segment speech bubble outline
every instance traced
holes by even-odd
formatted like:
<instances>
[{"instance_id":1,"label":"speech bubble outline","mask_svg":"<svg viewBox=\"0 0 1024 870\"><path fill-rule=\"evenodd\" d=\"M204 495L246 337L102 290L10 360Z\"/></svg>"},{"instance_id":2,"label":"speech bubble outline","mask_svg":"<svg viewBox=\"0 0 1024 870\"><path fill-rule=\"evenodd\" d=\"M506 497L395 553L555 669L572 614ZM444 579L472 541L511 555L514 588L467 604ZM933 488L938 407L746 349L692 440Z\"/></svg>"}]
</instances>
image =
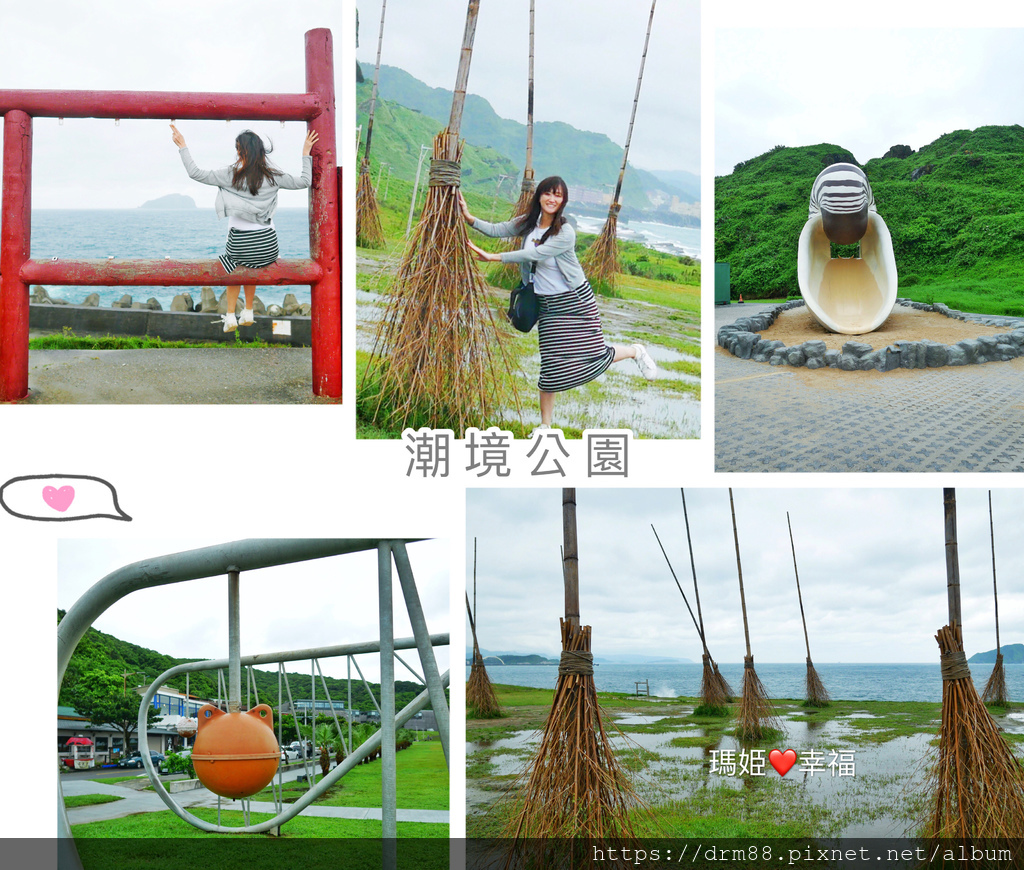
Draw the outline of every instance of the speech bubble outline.
<instances>
[{"instance_id":1,"label":"speech bubble outline","mask_svg":"<svg viewBox=\"0 0 1024 870\"><path fill-rule=\"evenodd\" d=\"M20 476L10 479L0 486L0 504L10 515L23 519L44 522L68 522L82 520L103 518L130 522L133 518L121 509L115 487L107 481L96 476L72 474L44 474ZM116 513L95 513L83 515L45 516L23 513L13 509L5 500L5 492L10 486L26 481L90 481L101 484L109 490L113 508ZM77 490L75 494L76 500L78 495ZM74 506L71 502L69 509Z\"/></svg>"}]
</instances>

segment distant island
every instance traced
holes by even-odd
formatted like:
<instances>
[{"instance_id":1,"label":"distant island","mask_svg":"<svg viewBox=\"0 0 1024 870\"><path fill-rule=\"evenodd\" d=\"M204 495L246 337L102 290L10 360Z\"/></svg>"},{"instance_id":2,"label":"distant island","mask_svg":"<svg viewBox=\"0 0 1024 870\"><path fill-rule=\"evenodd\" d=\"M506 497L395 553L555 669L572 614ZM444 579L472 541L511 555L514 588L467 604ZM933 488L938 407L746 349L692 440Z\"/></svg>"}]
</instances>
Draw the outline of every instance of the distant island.
<instances>
[{"instance_id":1,"label":"distant island","mask_svg":"<svg viewBox=\"0 0 1024 870\"><path fill-rule=\"evenodd\" d=\"M197 207L195 202L190 196L178 194L170 194L145 202L138 208L147 209L193 209Z\"/></svg>"},{"instance_id":2,"label":"distant island","mask_svg":"<svg viewBox=\"0 0 1024 870\"><path fill-rule=\"evenodd\" d=\"M1024 644L1016 643L1018 644L1001 645L1000 648L1005 664L1019 664L1024 663ZM987 664L994 664L996 659L996 650L994 649L988 651L974 654L968 660L969 663Z\"/></svg>"}]
</instances>

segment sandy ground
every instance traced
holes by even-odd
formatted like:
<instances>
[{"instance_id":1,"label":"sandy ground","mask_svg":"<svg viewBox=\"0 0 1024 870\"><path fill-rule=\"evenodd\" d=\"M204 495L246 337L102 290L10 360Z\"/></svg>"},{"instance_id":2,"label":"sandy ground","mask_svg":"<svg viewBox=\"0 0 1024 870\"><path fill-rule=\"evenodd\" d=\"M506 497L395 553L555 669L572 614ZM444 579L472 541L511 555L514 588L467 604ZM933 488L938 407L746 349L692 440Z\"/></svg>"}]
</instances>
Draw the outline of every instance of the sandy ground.
<instances>
[{"instance_id":1,"label":"sandy ground","mask_svg":"<svg viewBox=\"0 0 1024 870\"><path fill-rule=\"evenodd\" d=\"M812 340L824 340L829 349L841 350L846 341L861 341L877 349L893 344L898 340L919 341L927 339L949 346L961 340L1008 332L1008 328L986 326L976 322L955 320L937 312L922 311L897 305L890 315L877 330L861 335L838 334L829 332L816 322L806 307L781 312L773 325L759 334L766 340L780 340L790 347Z\"/></svg>"}]
</instances>

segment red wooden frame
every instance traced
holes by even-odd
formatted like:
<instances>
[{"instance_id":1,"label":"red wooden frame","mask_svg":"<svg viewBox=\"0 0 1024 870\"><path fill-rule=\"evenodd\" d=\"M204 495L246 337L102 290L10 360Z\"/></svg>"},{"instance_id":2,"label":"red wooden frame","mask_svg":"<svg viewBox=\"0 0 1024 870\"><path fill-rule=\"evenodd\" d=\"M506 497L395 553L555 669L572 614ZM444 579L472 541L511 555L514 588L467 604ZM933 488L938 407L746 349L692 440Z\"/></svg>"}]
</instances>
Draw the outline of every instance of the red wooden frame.
<instances>
[{"instance_id":1,"label":"red wooden frame","mask_svg":"<svg viewBox=\"0 0 1024 870\"><path fill-rule=\"evenodd\" d=\"M25 398L28 388L29 284L76 285L262 285L307 284L311 286L312 386L315 395L341 398L340 173L337 164L333 50L331 30L322 28L305 33L306 92L298 94L264 94L99 91L0 90L0 114L4 114L3 193L0 208L0 402ZM283 259L264 270L239 269L228 275L217 260L31 260L32 117L150 118L183 119L305 120L319 138L313 156L313 174L309 197L310 259Z\"/></svg>"}]
</instances>

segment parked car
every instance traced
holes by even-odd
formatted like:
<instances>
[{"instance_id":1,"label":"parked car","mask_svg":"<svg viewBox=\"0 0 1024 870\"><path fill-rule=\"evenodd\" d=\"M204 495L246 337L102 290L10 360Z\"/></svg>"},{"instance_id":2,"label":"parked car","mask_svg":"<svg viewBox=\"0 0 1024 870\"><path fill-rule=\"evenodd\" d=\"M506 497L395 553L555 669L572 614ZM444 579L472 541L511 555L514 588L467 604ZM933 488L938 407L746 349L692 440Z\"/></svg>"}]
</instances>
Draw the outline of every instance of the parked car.
<instances>
[{"instance_id":1,"label":"parked car","mask_svg":"<svg viewBox=\"0 0 1024 870\"><path fill-rule=\"evenodd\" d=\"M281 752L281 759L282 763L300 760L302 757L301 750L298 748L290 745L282 747Z\"/></svg>"},{"instance_id":2,"label":"parked car","mask_svg":"<svg viewBox=\"0 0 1024 870\"><path fill-rule=\"evenodd\" d=\"M118 767L123 768L143 768L143 762L140 751L134 751L121 759L118 763ZM150 750L150 755L153 765L159 769L160 765L164 762L165 756L154 750Z\"/></svg>"}]
</instances>

